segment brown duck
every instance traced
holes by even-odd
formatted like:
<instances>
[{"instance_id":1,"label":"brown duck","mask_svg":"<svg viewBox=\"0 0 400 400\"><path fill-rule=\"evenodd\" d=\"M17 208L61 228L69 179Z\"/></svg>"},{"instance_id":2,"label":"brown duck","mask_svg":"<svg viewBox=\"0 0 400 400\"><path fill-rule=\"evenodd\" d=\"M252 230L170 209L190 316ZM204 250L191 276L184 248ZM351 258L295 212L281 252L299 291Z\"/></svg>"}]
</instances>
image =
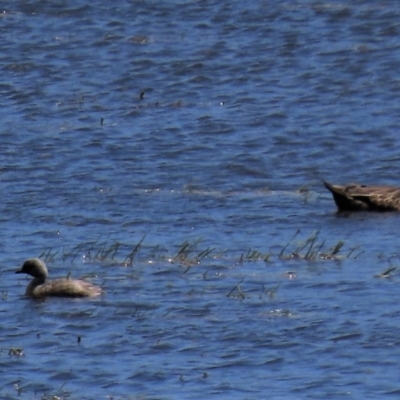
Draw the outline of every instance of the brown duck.
<instances>
[{"instance_id":1,"label":"brown duck","mask_svg":"<svg viewBox=\"0 0 400 400\"><path fill-rule=\"evenodd\" d=\"M332 185L325 181L324 180L324 185L332 194L339 211L400 211L400 188L391 186L369 186L357 184L351 184L344 186Z\"/></svg>"},{"instance_id":2,"label":"brown duck","mask_svg":"<svg viewBox=\"0 0 400 400\"><path fill-rule=\"evenodd\" d=\"M57 279L46 281L48 275L48 271L45 263L41 260L37 258L33 258L25 261L21 269L18 270L14 273L25 273L30 275L34 278L27 286L25 294L28 296L35 298L41 298L49 296L68 297L94 297L102 294L102 289L86 281L66 278Z\"/></svg>"}]
</instances>

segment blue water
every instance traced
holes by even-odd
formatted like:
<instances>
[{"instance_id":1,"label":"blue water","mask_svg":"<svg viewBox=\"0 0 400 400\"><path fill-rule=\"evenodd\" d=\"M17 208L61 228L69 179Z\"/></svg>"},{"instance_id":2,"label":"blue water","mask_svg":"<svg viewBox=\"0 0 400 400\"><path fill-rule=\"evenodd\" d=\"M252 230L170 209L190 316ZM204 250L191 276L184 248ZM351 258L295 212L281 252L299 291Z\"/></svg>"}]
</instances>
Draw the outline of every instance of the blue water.
<instances>
[{"instance_id":1,"label":"blue water","mask_svg":"<svg viewBox=\"0 0 400 400\"><path fill-rule=\"evenodd\" d=\"M2 39L0 93L0 209L1 255L0 399L193 399L216 398L247 399L398 398L399 339L398 272L395 268L386 279L377 276L399 263L398 214L364 214L336 215L333 200L322 184L323 178L334 183L352 182L398 184L397 162L400 158L399 10L395 3L362 2L348 3L309 1L255 2L225 1L115 1L111 3L60 0L56 2L13 1L1 5L0 23ZM26 258L39 256L46 260L53 278L70 274L101 284L107 293L99 299L48 299L38 302L23 296L29 278L12 274ZM332 250L340 241L344 243L337 254Z\"/></svg>"}]
</instances>

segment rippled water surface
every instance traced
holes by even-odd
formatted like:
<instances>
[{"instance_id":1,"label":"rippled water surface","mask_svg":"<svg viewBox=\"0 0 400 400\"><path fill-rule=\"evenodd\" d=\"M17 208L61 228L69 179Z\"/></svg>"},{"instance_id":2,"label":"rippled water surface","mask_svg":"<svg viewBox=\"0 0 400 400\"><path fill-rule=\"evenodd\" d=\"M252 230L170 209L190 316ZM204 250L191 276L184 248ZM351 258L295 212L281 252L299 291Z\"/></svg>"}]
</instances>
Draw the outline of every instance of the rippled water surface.
<instances>
[{"instance_id":1,"label":"rippled water surface","mask_svg":"<svg viewBox=\"0 0 400 400\"><path fill-rule=\"evenodd\" d=\"M1 304L0 351L0 399L278 399L399 398L398 369L400 358L398 287L398 228L400 221L398 214L364 214L336 215L332 198L322 185L323 179L337 183L353 182L399 184L398 162L400 158L399 11L396 2L252 1L91 1L15 1L1 5L0 158ZM39 302L23 297L28 278L13 273L29 256L46 259L52 277L83 277L105 288L105 295L95 299L48 299Z\"/></svg>"}]
</instances>

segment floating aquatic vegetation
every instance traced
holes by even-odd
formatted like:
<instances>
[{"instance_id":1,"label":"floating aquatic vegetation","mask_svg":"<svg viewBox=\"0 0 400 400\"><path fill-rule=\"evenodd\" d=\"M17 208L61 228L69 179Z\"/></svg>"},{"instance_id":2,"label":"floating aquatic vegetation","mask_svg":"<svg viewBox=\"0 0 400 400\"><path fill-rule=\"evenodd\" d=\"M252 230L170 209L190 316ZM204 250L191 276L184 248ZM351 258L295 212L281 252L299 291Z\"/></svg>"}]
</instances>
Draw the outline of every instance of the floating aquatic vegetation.
<instances>
[{"instance_id":1,"label":"floating aquatic vegetation","mask_svg":"<svg viewBox=\"0 0 400 400\"><path fill-rule=\"evenodd\" d=\"M253 249L249 248L249 249L246 254L242 253L239 259L239 263L243 263L245 261L260 261L270 262L271 260L272 253L268 252L269 253L263 253Z\"/></svg>"},{"instance_id":2,"label":"floating aquatic vegetation","mask_svg":"<svg viewBox=\"0 0 400 400\"><path fill-rule=\"evenodd\" d=\"M375 275L375 277L380 278L388 278L392 277L391 273L397 269L398 268L394 266L390 266L390 267L386 269L383 273Z\"/></svg>"},{"instance_id":3,"label":"floating aquatic vegetation","mask_svg":"<svg viewBox=\"0 0 400 400\"><path fill-rule=\"evenodd\" d=\"M125 259L123 263L124 266L132 266L134 260L139 251L142 244L146 236L145 234L140 241L135 245L133 249Z\"/></svg>"},{"instance_id":4,"label":"floating aquatic vegetation","mask_svg":"<svg viewBox=\"0 0 400 400\"><path fill-rule=\"evenodd\" d=\"M244 278L239 282L239 283L232 288L232 289L227 295L228 299L230 297L242 299L245 299L245 296L242 290L241 289L240 284L243 282Z\"/></svg>"},{"instance_id":5,"label":"floating aquatic vegetation","mask_svg":"<svg viewBox=\"0 0 400 400\"><path fill-rule=\"evenodd\" d=\"M11 356L22 356L24 355L23 350L22 348L11 347L9 350L8 355Z\"/></svg>"},{"instance_id":6,"label":"floating aquatic vegetation","mask_svg":"<svg viewBox=\"0 0 400 400\"><path fill-rule=\"evenodd\" d=\"M262 298L262 294L267 294L267 296L271 299L273 299L275 296L280 286L280 284L277 285L266 290L263 284L263 291L261 295L260 294L260 299Z\"/></svg>"},{"instance_id":7,"label":"floating aquatic vegetation","mask_svg":"<svg viewBox=\"0 0 400 400\"><path fill-rule=\"evenodd\" d=\"M49 262L54 261L59 251L57 250L54 251L54 253L52 253L53 249L51 248L46 250L45 250L37 257L43 259L44 261Z\"/></svg>"},{"instance_id":8,"label":"floating aquatic vegetation","mask_svg":"<svg viewBox=\"0 0 400 400\"><path fill-rule=\"evenodd\" d=\"M304 241L299 244L291 251L285 254L286 251L300 232L302 231L299 229L288 243L284 246L279 254L279 259L284 260L302 259L309 261L314 261L318 259L323 260L330 260L339 261L350 257L354 251L360 247L356 246L346 255L338 255L345 243L343 240L339 240L334 246L325 249L325 240L320 241L319 234L320 236L320 231L316 231ZM357 258L362 252L353 257Z\"/></svg>"},{"instance_id":9,"label":"floating aquatic vegetation","mask_svg":"<svg viewBox=\"0 0 400 400\"><path fill-rule=\"evenodd\" d=\"M134 246L118 241L113 241L108 238L104 240L98 239L90 242L78 244L70 250L64 247L60 249L49 248L38 256L48 262L55 262L56 256L61 257L63 261L69 261L73 263L77 257L82 258L84 262L99 263L104 265L131 267L136 263L143 266L163 262L174 264L184 268L183 274L188 273L192 268L201 264L206 266L219 260L223 263L228 262L232 266L245 263L260 262L273 266L275 261L303 260L311 263L318 260L329 261L340 261L351 257L355 259L364 252L356 245L345 253L343 250L346 244L344 240L339 240L331 246L326 245L326 239L321 239L320 231L315 231L304 240L295 242L301 232L300 228L282 249L277 254L270 251L263 251L250 247L245 251L238 249L218 250L214 247L205 245L202 238L191 241L186 240L172 252L160 244L152 246L145 244L146 234Z\"/></svg>"},{"instance_id":10,"label":"floating aquatic vegetation","mask_svg":"<svg viewBox=\"0 0 400 400\"><path fill-rule=\"evenodd\" d=\"M226 297L230 298L234 298L238 299L243 300L250 297L249 295L245 294L244 290L242 289L241 285L244 281L243 277L229 292L226 296ZM279 288L280 288L281 284L280 283L272 287L268 288L265 287L265 284L262 284L262 290L259 296L260 301L262 299L264 295L268 296L270 300L274 299Z\"/></svg>"},{"instance_id":11,"label":"floating aquatic vegetation","mask_svg":"<svg viewBox=\"0 0 400 400\"><path fill-rule=\"evenodd\" d=\"M202 239L198 239L191 245L189 241L185 241L180 247L176 255L168 258L168 262L173 263L177 263L187 267L184 272L184 274L188 272L193 265L199 265L202 260L210 255L214 250L213 248L207 248L203 250L198 251L198 246Z\"/></svg>"}]
</instances>

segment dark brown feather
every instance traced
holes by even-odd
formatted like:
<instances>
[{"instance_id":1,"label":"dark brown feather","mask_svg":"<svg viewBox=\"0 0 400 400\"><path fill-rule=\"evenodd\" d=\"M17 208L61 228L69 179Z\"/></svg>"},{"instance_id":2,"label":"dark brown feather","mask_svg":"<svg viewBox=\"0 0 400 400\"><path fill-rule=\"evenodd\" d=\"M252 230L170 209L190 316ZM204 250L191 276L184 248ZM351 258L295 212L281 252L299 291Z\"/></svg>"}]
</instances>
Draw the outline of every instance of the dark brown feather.
<instances>
[{"instance_id":1,"label":"dark brown feather","mask_svg":"<svg viewBox=\"0 0 400 400\"><path fill-rule=\"evenodd\" d=\"M325 181L324 180L324 185L332 194L339 211L400 211L400 188L391 186L369 186L357 184L351 184L344 186L336 185L332 185Z\"/></svg>"}]
</instances>

